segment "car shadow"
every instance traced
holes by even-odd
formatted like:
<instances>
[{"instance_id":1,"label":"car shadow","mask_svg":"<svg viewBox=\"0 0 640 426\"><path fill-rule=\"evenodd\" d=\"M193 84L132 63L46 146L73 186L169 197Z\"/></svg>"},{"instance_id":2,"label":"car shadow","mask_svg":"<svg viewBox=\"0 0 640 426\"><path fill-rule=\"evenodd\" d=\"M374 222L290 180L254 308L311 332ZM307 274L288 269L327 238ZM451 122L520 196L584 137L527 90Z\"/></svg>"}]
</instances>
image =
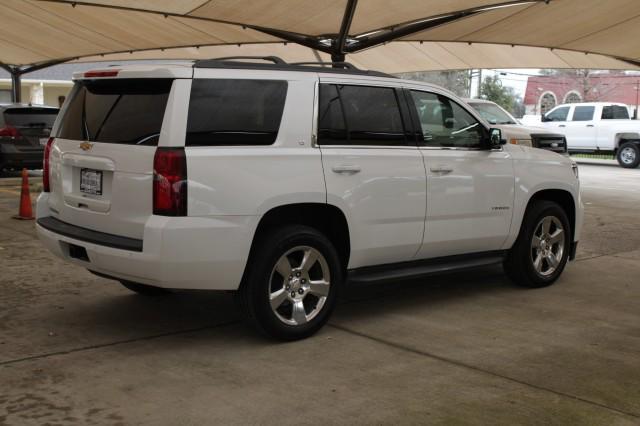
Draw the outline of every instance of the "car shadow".
<instances>
[{"instance_id":1,"label":"car shadow","mask_svg":"<svg viewBox=\"0 0 640 426\"><path fill-rule=\"evenodd\" d=\"M462 304L469 300L498 297L528 291L513 284L504 273L501 266L491 266L433 276L417 279L395 282L363 288L354 286L348 287L334 313L331 323L336 324L346 321L375 321L377 317L399 315L412 315L419 311L428 314L429 310L440 310L444 307L453 307Z\"/></svg>"},{"instance_id":2,"label":"car shadow","mask_svg":"<svg viewBox=\"0 0 640 426\"><path fill-rule=\"evenodd\" d=\"M102 296L50 313L49 322L72 328L68 334L91 335L91 340L102 342L133 340L214 329L221 342L240 332L241 339L264 342L273 342L255 333L244 321L232 292L194 291L181 291L159 296L142 296L122 290L121 294L106 297ZM416 280L401 281L362 287L347 286L342 293L335 313L340 320L353 317L374 319L378 316L398 312L418 306L423 309L456 303L479 294L491 294L520 291L509 284L501 269L493 267L442 275ZM212 338L210 333L206 333L204 339Z\"/></svg>"}]
</instances>

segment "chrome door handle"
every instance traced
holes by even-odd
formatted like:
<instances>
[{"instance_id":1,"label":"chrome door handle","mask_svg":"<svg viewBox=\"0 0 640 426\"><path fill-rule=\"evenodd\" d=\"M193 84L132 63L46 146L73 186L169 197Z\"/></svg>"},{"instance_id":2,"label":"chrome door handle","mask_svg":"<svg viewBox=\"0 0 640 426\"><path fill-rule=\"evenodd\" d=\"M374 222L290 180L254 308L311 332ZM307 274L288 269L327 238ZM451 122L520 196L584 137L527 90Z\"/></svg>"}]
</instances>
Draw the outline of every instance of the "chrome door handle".
<instances>
[{"instance_id":1,"label":"chrome door handle","mask_svg":"<svg viewBox=\"0 0 640 426\"><path fill-rule=\"evenodd\" d=\"M361 170L360 166L356 165L346 164L342 164L344 165L337 165L332 167L332 171L335 173L342 174L355 174L360 172Z\"/></svg>"},{"instance_id":2,"label":"chrome door handle","mask_svg":"<svg viewBox=\"0 0 640 426\"><path fill-rule=\"evenodd\" d=\"M453 170L451 167L445 166L437 166L435 167L431 167L430 170L433 173L443 174L447 174L453 172Z\"/></svg>"},{"instance_id":3,"label":"chrome door handle","mask_svg":"<svg viewBox=\"0 0 640 426\"><path fill-rule=\"evenodd\" d=\"M590 124L586 125L586 127L594 127L594 125L593 124Z\"/></svg>"},{"instance_id":4,"label":"chrome door handle","mask_svg":"<svg viewBox=\"0 0 640 426\"><path fill-rule=\"evenodd\" d=\"M560 125L557 127L562 127L563 128L567 126L565 125Z\"/></svg>"}]
</instances>

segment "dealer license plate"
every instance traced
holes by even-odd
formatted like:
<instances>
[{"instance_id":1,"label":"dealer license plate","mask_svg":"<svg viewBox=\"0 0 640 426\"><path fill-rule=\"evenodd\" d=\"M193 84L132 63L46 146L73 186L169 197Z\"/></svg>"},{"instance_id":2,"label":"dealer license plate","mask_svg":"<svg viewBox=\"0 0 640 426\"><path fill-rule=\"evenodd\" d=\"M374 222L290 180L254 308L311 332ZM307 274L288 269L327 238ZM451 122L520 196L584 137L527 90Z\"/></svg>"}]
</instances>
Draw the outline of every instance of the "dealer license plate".
<instances>
[{"instance_id":1,"label":"dealer license plate","mask_svg":"<svg viewBox=\"0 0 640 426\"><path fill-rule=\"evenodd\" d=\"M82 168L80 175L80 191L87 194L96 195L102 195L102 171L92 170L93 169Z\"/></svg>"}]
</instances>

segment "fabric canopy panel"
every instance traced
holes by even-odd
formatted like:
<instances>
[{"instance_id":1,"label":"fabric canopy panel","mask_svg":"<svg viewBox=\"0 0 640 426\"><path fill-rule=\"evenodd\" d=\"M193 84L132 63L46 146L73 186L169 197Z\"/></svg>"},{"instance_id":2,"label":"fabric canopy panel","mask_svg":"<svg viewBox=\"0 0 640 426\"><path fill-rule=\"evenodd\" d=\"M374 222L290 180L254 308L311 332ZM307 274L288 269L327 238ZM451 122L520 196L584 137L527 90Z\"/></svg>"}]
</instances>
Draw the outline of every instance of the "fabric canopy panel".
<instances>
[{"instance_id":1,"label":"fabric canopy panel","mask_svg":"<svg viewBox=\"0 0 640 426\"><path fill-rule=\"evenodd\" d=\"M184 59L251 54L262 55L279 55L290 61L327 60L347 54L348 60L366 67L391 72L444 69L525 67L637 69L640 59L640 0L412 0L85 0L3 0L0 4L0 62L6 65L25 66L71 60L121 59Z\"/></svg>"},{"instance_id":2,"label":"fabric canopy panel","mask_svg":"<svg viewBox=\"0 0 640 426\"><path fill-rule=\"evenodd\" d=\"M347 60L359 68L376 70L388 73L395 73L419 71L458 70L477 68L579 68L602 69L640 69L626 62L600 55L532 47L479 44L436 42L392 42L387 44L349 55ZM301 62L330 61L330 55L291 43L266 43L260 44L209 46L197 48L183 48L146 51L87 57L79 59L73 62L116 62L128 60L153 60L157 59L180 60L204 59L233 56L260 56L275 55L289 62Z\"/></svg>"}]
</instances>

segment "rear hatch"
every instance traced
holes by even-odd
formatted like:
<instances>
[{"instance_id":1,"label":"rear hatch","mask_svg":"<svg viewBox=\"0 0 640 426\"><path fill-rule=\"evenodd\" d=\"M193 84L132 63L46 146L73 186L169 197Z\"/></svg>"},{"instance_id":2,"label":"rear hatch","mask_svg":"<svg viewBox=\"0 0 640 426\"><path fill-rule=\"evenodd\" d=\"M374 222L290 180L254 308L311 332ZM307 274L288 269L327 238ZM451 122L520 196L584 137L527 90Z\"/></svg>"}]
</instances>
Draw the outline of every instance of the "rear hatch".
<instances>
[{"instance_id":1,"label":"rear hatch","mask_svg":"<svg viewBox=\"0 0 640 426\"><path fill-rule=\"evenodd\" d=\"M42 141L49 137L53 125L58 113L58 108L36 107L32 107L12 107L8 108L3 112L4 130L1 143L11 143L16 150L22 152L43 151L43 146Z\"/></svg>"},{"instance_id":2,"label":"rear hatch","mask_svg":"<svg viewBox=\"0 0 640 426\"><path fill-rule=\"evenodd\" d=\"M153 165L154 156L159 139L170 91L174 80L170 78L103 78L77 81L55 127L54 141L50 156L51 184L49 204L54 216L66 223L106 233L138 239L142 239L145 223L153 211L152 200Z\"/></svg>"}]
</instances>

